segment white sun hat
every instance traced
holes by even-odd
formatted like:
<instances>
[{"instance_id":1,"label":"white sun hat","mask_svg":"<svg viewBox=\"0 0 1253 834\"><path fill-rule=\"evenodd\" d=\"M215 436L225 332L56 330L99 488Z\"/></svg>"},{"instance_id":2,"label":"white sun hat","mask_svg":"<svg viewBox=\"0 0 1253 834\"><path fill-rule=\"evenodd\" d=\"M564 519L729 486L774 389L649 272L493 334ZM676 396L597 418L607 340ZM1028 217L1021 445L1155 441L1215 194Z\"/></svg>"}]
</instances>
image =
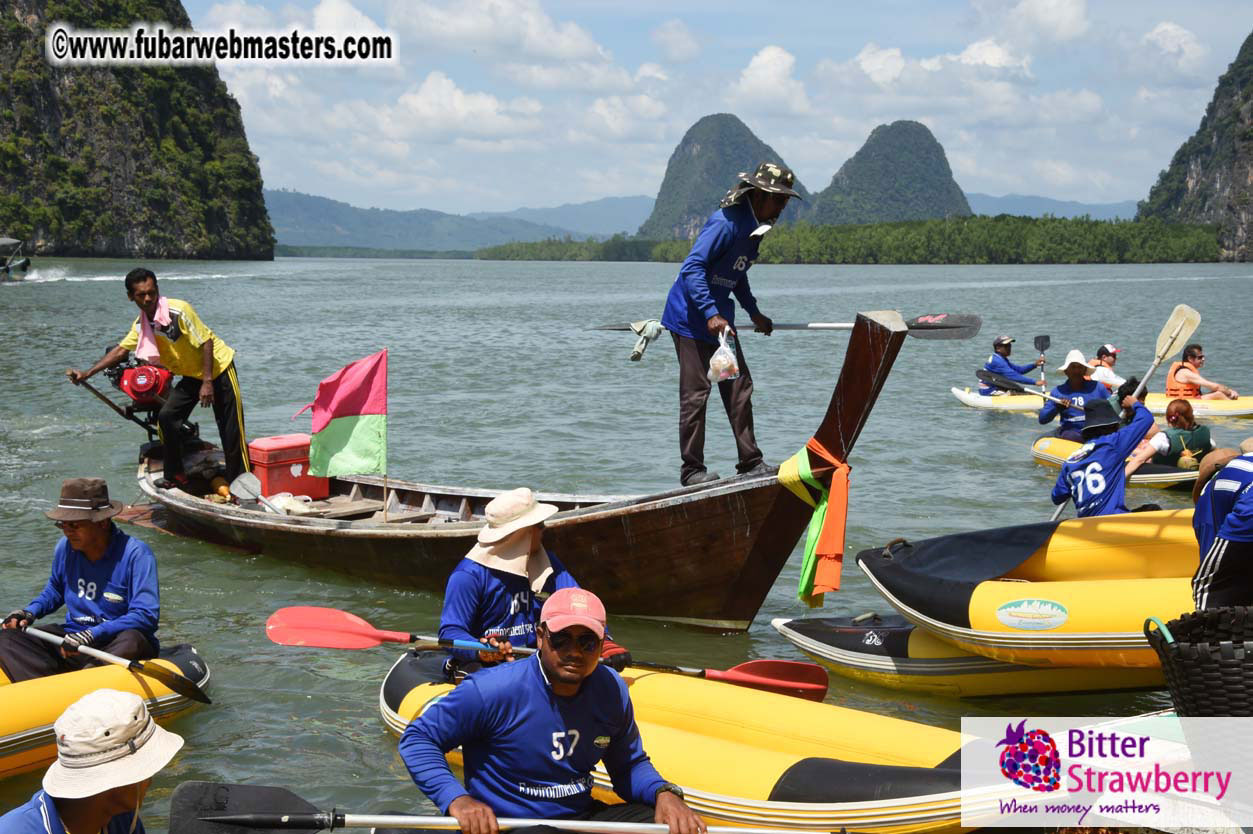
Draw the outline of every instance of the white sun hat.
<instances>
[{"instance_id":1,"label":"white sun hat","mask_svg":"<svg viewBox=\"0 0 1253 834\"><path fill-rule=\"evenodd\" d=\"M489 544L503 539L518 530L541 523L559 510L555 505L537 502L533 492L529 488L521 487L501 494L488 503L485 509L486 525L479 531L477 539L480 543Z\"/></svg>"},{"instance_id":2,"label":"white sun hat","mask_svg":"<svg viewBox=\"0 0 1253 834\"><path fill-rule=\"evenodd\" d=\"M137 695L110 689L100 689L86 695L69 706L54 723L58 758L46 771L41 785L49 796L68 799L84 798L148 779L165 767L184 744L183 737L159 727L151 717L142 699Z\"/></svg>"},{"instance_id":3,"label":"white sun hat","mask_svg":"<svg viewBox=\"0 0 1253 834\"><path fill-rule=\"evenodd\" d=\"M1056 370L1065 371L1071 364L1079 364L1089 368L1093 367L1085 358L1081 350L1073 349L1066 355L1065 362Z\"/></svg>"}]
</instances>

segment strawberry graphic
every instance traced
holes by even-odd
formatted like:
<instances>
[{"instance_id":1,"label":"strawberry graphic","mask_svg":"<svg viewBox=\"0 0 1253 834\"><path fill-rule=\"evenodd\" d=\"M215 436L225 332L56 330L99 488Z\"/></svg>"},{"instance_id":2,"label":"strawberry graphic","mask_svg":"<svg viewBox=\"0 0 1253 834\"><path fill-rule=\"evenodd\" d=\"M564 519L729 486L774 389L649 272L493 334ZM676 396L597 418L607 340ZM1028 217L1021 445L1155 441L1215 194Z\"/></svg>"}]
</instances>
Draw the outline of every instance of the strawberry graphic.
<instances>
[{"instance_id":1,"label":"strawberry graphic","mask_svg":"<svg viewBox=\"0 0 1253 834\"><path fill-rule=\"evenodd\" d=\"M1002 774L1016 784L1040 792L1051 792L1059 789L1060 761L1057 745L1046 731L1037 729L1025 731L1025 719L1015 728L1012 723L1007 725L1006 737L996 745L1006 745L1006 749L1001 752L999 762Z\"/></svg>"}]
</instances>

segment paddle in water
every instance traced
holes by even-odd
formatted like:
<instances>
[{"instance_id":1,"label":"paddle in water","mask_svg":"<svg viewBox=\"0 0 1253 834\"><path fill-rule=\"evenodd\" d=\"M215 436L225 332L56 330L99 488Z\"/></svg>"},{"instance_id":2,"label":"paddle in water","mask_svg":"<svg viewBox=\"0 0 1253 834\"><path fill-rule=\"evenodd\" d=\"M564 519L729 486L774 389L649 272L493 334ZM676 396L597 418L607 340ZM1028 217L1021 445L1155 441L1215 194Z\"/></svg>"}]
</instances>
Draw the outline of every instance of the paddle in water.
<instances>
[{"instance_id":1,"label":"paddle in water","mask_svg":"<svg viewBox=\"0 0 1253 834\"><path fill-rule=\"evenodd\" d=\"M981 324L981 317L975 314L957 313L936 313L922 315L906 322L908 335L921 339L944 340L968 339L978 334ZM810 331L833 330L853 330L854 322L810 322L806 323L773 323L773 330L791 330ZM595 330L618 331L628 331L632 329L629 324L607 324L589 328Z\"/></svg>"},{"instance_id":2,"label":"paddle in water","mask_svg":"<svg viewBox=\"0 0 1253 834\"><path fill-rule=\"evenodd\" d=\"M188 781L180 784L173 792L169 808L169 834L242 834L255 830L280 830L313 833L344 828L414 828L458 830L461 824L453 817L389 814L377 815L353 814L337 809L323 810L288 789L279 787ZM567 831L609 834L668 834L668 825L655 823L610 822L591 820L554 820L499 817L496 821L501 829L511 829L543 825ZM709 834L795 834L795 830L730 826L709 826Z\"/></svg>"},{"instance_id":3,"label":"paddle in water","mask_svg":"<svg viewBox=\"0 0 1253 834\"><path fill-rule=\"evenodd\" d=\"M354 614L339 609L314 606L294 606L279 609L267 619L266 627L267 637L279 645L350 649L372 648L385 643L418 643L441 647L481 651L486 648L483 643L427 637L406 632L380 630ZM829 683L826 670L817 664L797 661L761 659L748 661L725 670L696 668L632 661L633 667L704 678L820 702L825 696ZM514 653L521 655L534 653L532 648L513 647Z\"/></svg>"},{"instance_id":4,"label":"paddle in water","mask_svg":"<svg viewBox=\"0 0 1253 834\"><path fill-rule=\"evenodd\" d=\"M87 646L80 646L76 651L88 657L125 668L158 681L174 692L190 699L207 704L212 703L207 694L194 682L180 674L151 661L131 660ZM48 643L59 645L63 644L63 637L32 627L26 627L26 633Z\"/></svg>"}]
</instances>

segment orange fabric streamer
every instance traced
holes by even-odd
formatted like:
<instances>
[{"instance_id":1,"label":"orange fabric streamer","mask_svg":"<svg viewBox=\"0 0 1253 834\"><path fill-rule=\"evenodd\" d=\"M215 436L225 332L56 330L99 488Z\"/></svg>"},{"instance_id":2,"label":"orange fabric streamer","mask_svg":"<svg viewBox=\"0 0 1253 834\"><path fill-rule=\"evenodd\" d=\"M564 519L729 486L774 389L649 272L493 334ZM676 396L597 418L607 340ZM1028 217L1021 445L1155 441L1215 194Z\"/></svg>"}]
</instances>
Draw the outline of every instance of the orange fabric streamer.
<instances>
[{"instance_id":1,"label":"orange fabric streamer","mask_svg":"<svg viewBox=\"0 0 1253 834\"><path fill-rule=\"evenodd\" d=\"M815 439L811 438L806 445L809 450L835 467L831 477L826 511L814 554L818 557L811 593L815 596L840 589L848 507L850 466L840 460Z\"/></svg>"}]
</instances>

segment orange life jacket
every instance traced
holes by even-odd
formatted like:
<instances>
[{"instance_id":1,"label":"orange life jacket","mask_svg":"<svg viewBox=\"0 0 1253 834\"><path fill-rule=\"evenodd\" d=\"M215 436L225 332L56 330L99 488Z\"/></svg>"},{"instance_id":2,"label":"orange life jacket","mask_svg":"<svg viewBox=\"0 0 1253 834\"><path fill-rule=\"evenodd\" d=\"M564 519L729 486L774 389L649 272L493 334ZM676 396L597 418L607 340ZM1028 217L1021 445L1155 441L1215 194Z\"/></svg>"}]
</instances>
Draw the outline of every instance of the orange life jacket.
<instances>
[{"instance_id":1,"label":"orange life jacket","mask_svg":"<svg viewBox=\"0 0 1253 834\"><path fill-rule=\"evenodd\" d=\"M1179 382L1176 378L1177 371L1184 366L1184 362L1176 361L1171 366L1167 374L1165 390L1166 396L1174 398L1197 398L1201 396L1201 390L1199 385Z\"/></svg>"}]
</instances>

